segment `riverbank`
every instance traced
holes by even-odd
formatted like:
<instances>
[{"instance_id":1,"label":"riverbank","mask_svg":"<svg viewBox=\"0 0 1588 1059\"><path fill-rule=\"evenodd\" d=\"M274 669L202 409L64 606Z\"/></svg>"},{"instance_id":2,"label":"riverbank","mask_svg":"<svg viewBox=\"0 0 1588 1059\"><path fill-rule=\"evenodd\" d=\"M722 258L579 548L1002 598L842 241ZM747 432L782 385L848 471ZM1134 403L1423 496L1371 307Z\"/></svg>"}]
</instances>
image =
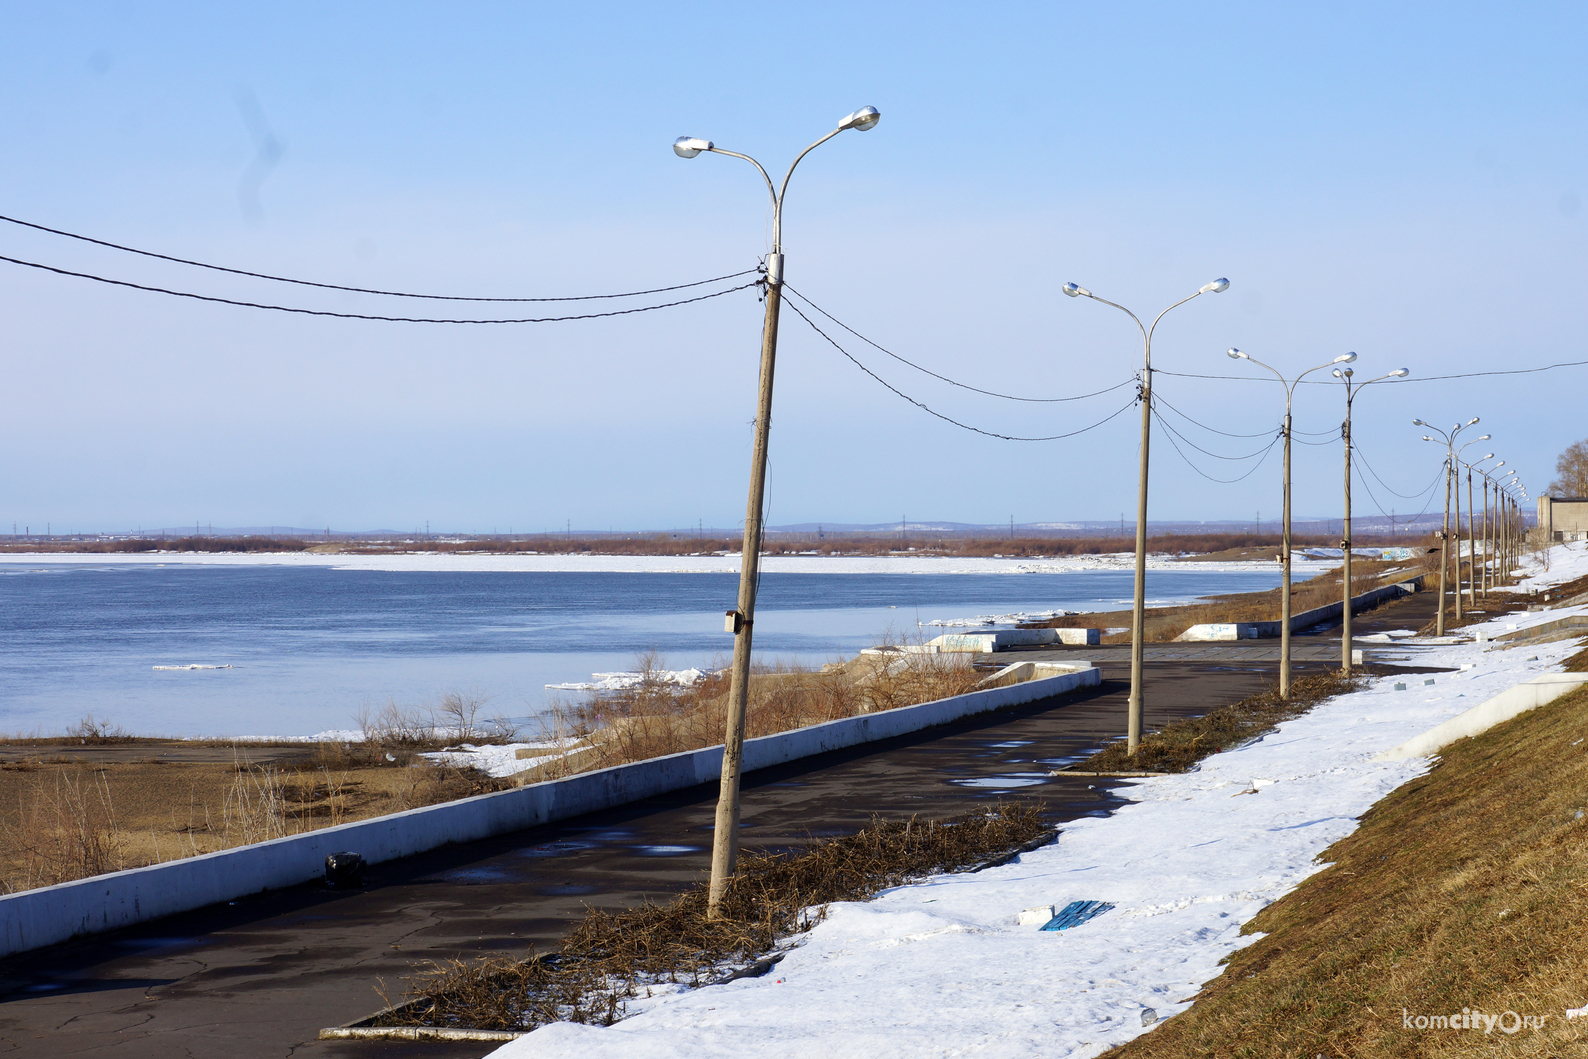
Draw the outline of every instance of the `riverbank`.
<instances>
[{"instance_id":1,"label":"riverbank","mask_svg":"<svg viewBox=\"0 0 1588 1059\"><path fill-rule=\"evenodd\" d=\"M1419 665L1447 670L1416 681L1383 677L1288 721L1259 741L1206 758L1193 773L1128 781L1131 801L1106 818L1076 820L1055 843L1002 868L900 888L866 904L838 905L783 960L774 979L634 1001L628 1018L608 1028L561 1023L538 1030L494 1054L644 1059L678 1056L828 1055L839 1041L856 1055L952 1055L997 1043L999 1054L1014 1056L1093 1056L1138 1037L1165 1018L1185 1012L1227 959L1249 945L1242 926L1320 870L1316 858L1356 830L1360 814L1429 768L1429 759L1379 760L1377 755L1533 676L1558 669L1580 646L1568 640L1506 652L1486 643L1407 639ZM1049 934L1018 922L1022 909L1101 901L1109 909L1079 927ZM1518 611L1482 631L1514 632L1561 615ZM1257 1053L1278 1054L1262 1017L1244 1027ZM1225 1039L1215 1032L1175 1055L1205 1054L1210 1041ZM1319 1018L1338 1018L1330 1007L1315 1011Z\"/></svg>"}]
</instances>

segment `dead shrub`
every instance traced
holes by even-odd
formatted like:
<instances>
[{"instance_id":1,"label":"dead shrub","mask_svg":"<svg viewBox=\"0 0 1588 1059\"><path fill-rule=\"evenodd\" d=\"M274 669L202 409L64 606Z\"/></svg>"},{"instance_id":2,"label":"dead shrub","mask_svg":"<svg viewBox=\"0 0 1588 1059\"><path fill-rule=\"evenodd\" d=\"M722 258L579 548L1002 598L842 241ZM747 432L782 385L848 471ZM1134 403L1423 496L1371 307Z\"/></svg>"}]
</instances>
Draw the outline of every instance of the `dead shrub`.
<instances>
[{"instance_id":1,"label":"dead shrub","mask_svg":"<svg viewBox=\"0 0 1588 1059\"><path fill-rule=\"evenodd\" d=\"M56 772L53 785L34 784L22 806L16 824L6 824L6 843L12 853L13 871L3 882L7 893L61 883L124 869L124 844L120 841L110 790L102 772L96 770L88 773Z\"/></svg>"}]
</instances>

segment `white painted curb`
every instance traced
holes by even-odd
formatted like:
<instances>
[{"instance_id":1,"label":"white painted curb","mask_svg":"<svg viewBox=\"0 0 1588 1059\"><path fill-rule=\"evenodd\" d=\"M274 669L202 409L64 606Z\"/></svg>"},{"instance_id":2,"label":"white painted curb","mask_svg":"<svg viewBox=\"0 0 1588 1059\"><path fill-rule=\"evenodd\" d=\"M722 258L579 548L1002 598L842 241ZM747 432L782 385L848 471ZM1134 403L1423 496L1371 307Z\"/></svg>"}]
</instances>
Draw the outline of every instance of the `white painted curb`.
<instances>
[{"instance_id":1,"label":"white painted curb","mask_svg":"<svg viewBox=\"0 0 1588 1059\"><path fill-rule=\"evenodd\" d=\"M1518 715L1546 704L1588 683L1588 673L1554 673L1541 675L1505 691L1392 749L1376 755L1375 760L1395 760L1432 755L1442 748L1460 739L1476 735Z\"/></svg>"},{"instance_id":2,"label":"white painted curb","mask_svg":"<svg viewBox=\"0 0 1588 1059\"><path fill-rule=\"evenodd\" d=\"M305 883L321 876L327 854L353 850L372 863L400 858L451 843L481 839L632 802L720 779L722 749L720 745L337 826L213 853L13 894L0 896L0 956L35 949L81 935L102 932L260 892ZM745 741L744 768L747 772L826 752L902 735L969 716L1044 699L1101 683L1100 669L1088 666L1058 675L906 707L853 717Z\"/></svg>"}]
</instances>

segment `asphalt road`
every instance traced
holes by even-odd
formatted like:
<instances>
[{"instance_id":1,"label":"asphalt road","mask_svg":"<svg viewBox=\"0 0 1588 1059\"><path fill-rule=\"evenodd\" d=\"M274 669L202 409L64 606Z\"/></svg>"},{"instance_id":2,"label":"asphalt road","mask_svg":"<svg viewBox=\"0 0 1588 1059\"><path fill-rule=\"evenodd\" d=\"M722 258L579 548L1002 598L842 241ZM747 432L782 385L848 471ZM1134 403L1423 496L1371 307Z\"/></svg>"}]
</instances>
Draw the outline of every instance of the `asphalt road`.
<instances>
[{"instance_id":1,"label":"asphalt road","mask_svg":"<svg viewBox=\"0 0 1588 1059\"><path fill-rule=\"evenodd\" d=\"M667 897L702 877L708 868L714 783L623 808L375 866L364 890L334 893L312 885L262 895L0 960L0 1056L112 1059L279 1059L478 1057L496 1045L464 1042L317 1041L318 1029L349 1022L385 1005L375 988L383 980L397 999L403 977L423 961L552 947L587 904L616 908ZM743 787L744 842L753 848L787 848L863 826L872 815L951 815L996 798L1040 800L1054 822L1111 811L1118 781L1045 776L1124 731L1129 660L1100 659L1105 681L1096 689L750 774ZM1147 668L1147 724L1206 712L1257 691L1274 677L1266 641L1248 655L1228 644L1214 660L1151 661ZM1432 616L1432 597L1422 593L1362 617L1354 632L1418 627ZM1298 644L1338 649L1338 633L1299 639ZM1339 655L1321 651L1329 661L1300 661L1298 672L1331 666Z\"/></svg>"}]
</instances>

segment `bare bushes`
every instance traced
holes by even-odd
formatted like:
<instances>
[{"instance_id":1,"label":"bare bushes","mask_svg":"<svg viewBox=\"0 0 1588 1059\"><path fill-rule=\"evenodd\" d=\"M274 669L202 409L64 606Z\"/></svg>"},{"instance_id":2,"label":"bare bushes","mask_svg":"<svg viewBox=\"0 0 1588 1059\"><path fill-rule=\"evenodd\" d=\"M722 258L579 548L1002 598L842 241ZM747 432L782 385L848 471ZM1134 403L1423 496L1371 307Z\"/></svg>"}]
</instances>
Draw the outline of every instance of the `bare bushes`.
<instances>
[{"instance_id":1,"label":"bare bushes","mask_svg":"<svg viewBox=\"0 0 1588 1059\"><path fill-rule=\"evenodd\" d=\"M35 783L24 800L15 823L7 820L5 840L12 853L12 872L2 881L7 892L51 885L126 868L124 843L119 836L114 805L103 773L95 771L88 776L56 772L53 784Z\"/></svg>"},{"instance_id":2,"label":"bare bushes","mask_svg":"<svg viewBox=\"0 0 1588 1059\"><path fill-rule=\"evenodd\" d=\"M594 693L582 701L554 703L543 721L548 737L586 742L587 746L535 770L530 776L539 780L703 748L723 742L729 702L730 676L725 664L692 685L682 686L666 679L664 661L652 652L636 660L640 679L630 688ZM851 662L814 669L782 663L760 664L752 669L746 713L746 738L770 735L861 714L917 704L970 691L981 677L961 655L899 654L865 655Z\"/></svg>"},{"instance_id":3,"label":"bare bushes","mask_svg":"<svg viewBox=\"0 0 1588 1059\"><path fill-rule=\"evenodd\" d=\"M716 918L707 918L707 887L698 884L668 905L648 904L616 914L592 908L569 935L560 953L518 962L501 958L435 963L410 982L406 995L415 999L382 1017L381 1024L526 1030L557 1020L609 1025L624 1016L624 1000L658 987L697 987L710 983L728 968L749 963L821 921L830 902L864 900L884 889L936 874L969 868L1052 836L1040 806L1003 804L945 821L874 821L859 833L829 840L798 856L752 853L742 855Z\"/></svg>"}]
</instances>

